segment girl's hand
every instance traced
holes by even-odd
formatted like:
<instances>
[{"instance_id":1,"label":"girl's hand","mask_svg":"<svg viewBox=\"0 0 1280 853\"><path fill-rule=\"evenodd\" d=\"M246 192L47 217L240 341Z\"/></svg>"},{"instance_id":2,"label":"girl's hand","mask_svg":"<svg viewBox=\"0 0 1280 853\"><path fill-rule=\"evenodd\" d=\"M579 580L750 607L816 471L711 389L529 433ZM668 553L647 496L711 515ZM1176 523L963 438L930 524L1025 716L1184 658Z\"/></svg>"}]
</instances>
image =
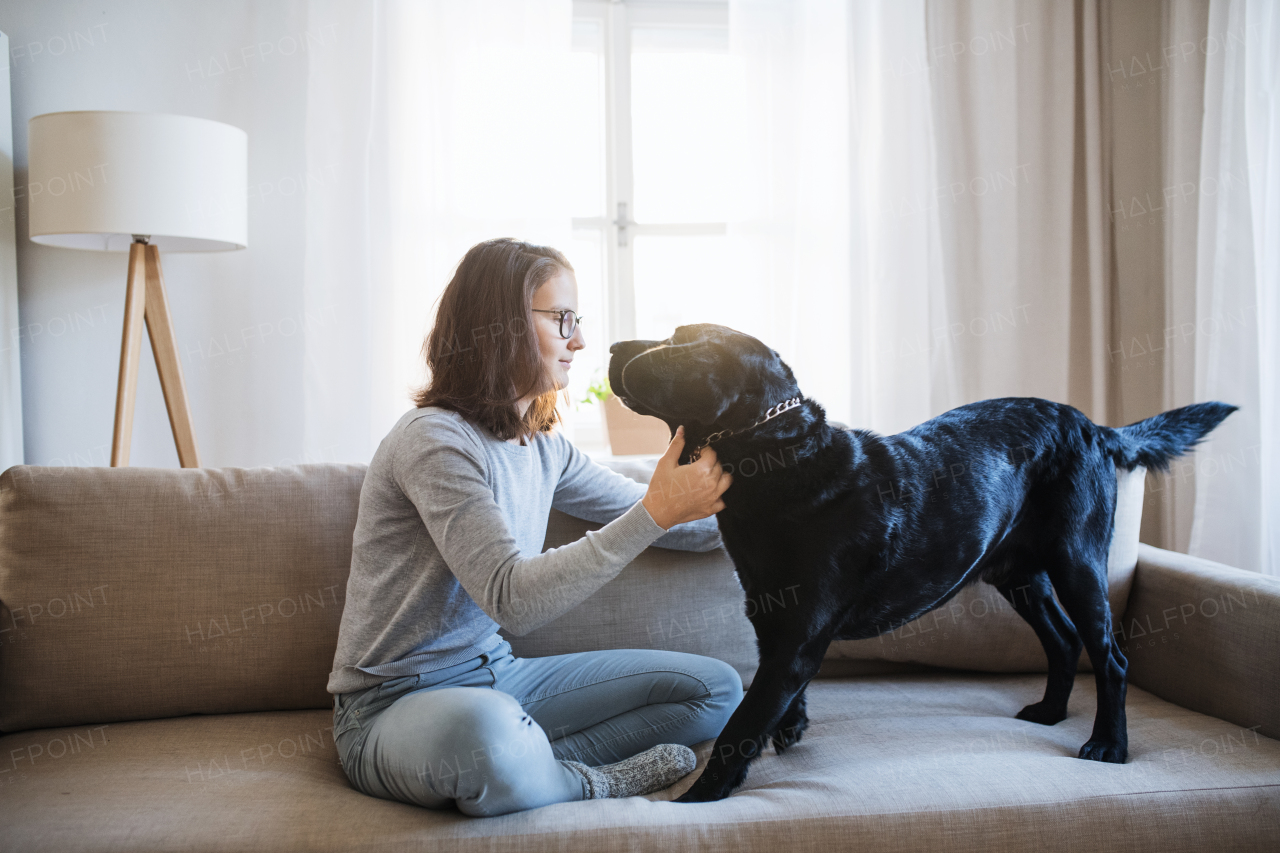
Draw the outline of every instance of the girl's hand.
<instances>
[{"instance_id":1,"label":"girl's hand","mask_svg":"<svg viewBox=\"0 0 1280 853\"><path fill-rule=\"evenodd\" d=\"M682 424L677 430L664 454L658 462L642 502L656 523L665 530L675 525L711 516L726 507L720 496L731 486L732 476L720 467L714 449L709 446L703 449L700 458L695 462L684 466L677 464L685 443Z\"/></svg>"}]
</instances>

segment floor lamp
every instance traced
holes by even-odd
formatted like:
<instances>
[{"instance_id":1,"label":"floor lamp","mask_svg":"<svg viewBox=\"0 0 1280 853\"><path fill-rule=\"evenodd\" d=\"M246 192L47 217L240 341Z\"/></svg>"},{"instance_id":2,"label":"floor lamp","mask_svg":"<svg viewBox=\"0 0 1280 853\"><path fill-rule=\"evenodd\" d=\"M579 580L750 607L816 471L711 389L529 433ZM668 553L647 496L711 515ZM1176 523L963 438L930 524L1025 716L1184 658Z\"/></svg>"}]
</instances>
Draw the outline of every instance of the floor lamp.
<instances>
[{"instance_id":1,"label":"floor lamp","mask_svg":"<svg viewBox=\"0 0 1280 853\"><path fill-rule=\"evenodd\" d=\"M211 120L169 114L103 111L45 113L29 120L29 234L33 242L67 248L129 252L124 321L111 458L112 467L128 466L143 324L147 326L181 467L199 467L198 451L160 261L160 252L223 252L247 247L247 137L243 130Z\"/></svg>"}]
</instances>

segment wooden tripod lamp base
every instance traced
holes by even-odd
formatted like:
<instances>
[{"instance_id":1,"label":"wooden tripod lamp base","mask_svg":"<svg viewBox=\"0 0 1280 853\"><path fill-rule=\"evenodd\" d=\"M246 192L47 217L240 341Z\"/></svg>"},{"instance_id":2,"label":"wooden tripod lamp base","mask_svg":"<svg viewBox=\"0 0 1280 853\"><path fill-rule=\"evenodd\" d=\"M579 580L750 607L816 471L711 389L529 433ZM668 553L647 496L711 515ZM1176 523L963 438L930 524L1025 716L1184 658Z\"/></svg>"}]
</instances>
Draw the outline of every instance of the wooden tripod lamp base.
<instances>
[{"instance_id":1,"label":"wooden tripod lamp base","mask_svg":"<svg viewBox=\"0 0 1280 853\"><path fill-rule=\"evenodd\" d=\"M147 327L181 467L186 468L199 467L198 452L162 273L158 248L148 242L148 238L136 235L130 247L122 345L111 457L111 467L128 467L141 351L141 334L144 321Z\"/></svg>"}]
</instances>

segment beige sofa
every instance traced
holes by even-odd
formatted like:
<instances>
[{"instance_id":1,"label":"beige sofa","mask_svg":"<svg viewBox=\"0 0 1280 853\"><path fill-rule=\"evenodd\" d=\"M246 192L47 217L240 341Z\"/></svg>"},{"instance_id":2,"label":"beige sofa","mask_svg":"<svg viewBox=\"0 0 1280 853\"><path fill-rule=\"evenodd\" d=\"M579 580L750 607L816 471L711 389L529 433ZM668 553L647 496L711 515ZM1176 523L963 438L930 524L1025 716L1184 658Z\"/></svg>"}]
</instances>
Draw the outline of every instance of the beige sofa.
<instances>
[{"instance_id":1,"label":"beige sofa","mask_svg":"<svg viewBox=\"0 0 1280 853\"><path fill-rule=\"evenodd\" d=\"M1044 659L1036 639L992 589L980 588L884 638L835 645L809 691L810 726L802 742L780 756L769 751L754 763L744 786L723 802L688 805L671 803L696 777L644 798L566 803L483 820L366 797L349 787L335 753L327 678L335 648L363 466L306 465L284 468L190 470L14 467L0 475L0 732L0 851L342 850L612 850L923 851L1060 850L1175 851L1280 850L1280 582L1135 543L1142 478L1125 483L1112 569L1118 638L1130 661L1128 764L1107 765L1074 758L1092 728L1095 695L1091 673L1079 676L1067 720L1052 728L1018 721L1013 714L1042 695ZM724 550L699 555L651 548L592 599L554 623L511 641L518 655L542 655L593 648L656 647L720 656L751 680L756 652L741 593ZM578 539L590 525L552 512L547 547ZM649 475L643 462L616 467L639 480ZM701 768L712 744L697 745ZM757 606L787 606L783 595Z\"/></svg>"}]
</instances>

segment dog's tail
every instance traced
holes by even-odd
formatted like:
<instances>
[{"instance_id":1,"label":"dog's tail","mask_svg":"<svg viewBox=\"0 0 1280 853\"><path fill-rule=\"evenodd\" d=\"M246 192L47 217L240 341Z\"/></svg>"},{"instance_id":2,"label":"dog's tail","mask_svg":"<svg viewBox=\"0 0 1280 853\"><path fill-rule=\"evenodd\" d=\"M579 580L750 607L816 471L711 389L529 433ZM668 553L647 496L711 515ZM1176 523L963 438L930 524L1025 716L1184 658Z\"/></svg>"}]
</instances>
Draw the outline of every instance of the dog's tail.
<instances>
[{"instance_id":1,"label":"dog's tail","mask_svg":"<svg viewBox=\"0 0 1280 853\"><path fill-rule=\"evenodd\" d=\"M1164 412L1127 426L1112 430L1113 440L1108 448L1118 467L1130 470L1139 465L1153 471L1167 471L1172 459L1189 451L1238 407L1220 402L1204 402L1190 405Z\"/></svg>"}]
</instances>

